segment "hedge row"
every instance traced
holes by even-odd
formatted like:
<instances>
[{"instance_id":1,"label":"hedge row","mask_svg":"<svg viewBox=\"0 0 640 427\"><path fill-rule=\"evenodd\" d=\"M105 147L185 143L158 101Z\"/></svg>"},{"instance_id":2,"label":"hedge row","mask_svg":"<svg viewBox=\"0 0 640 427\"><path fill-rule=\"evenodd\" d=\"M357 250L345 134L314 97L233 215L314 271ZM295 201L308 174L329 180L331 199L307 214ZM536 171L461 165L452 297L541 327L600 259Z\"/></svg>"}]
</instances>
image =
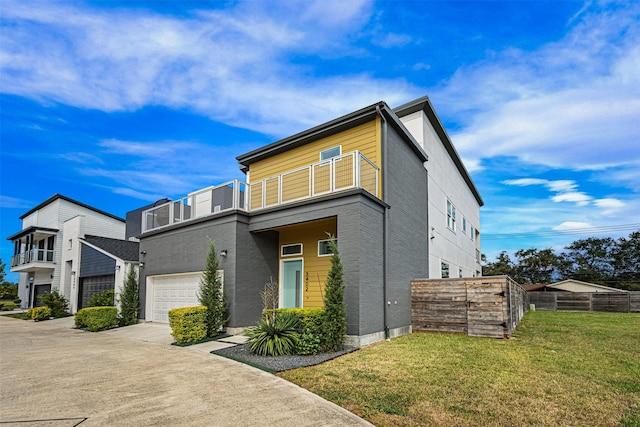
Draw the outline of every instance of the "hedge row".
<instances>
[{"instance_id":1,"label":"hedge row","mask_svg":"<svg viewBox=\"0 0 640 427\"><path fill-rule=\"evenodd\" d=\"M100 306L96 307L90 307L84 308L78 311L75 316L75 327L82 328L86 327L90 332L95 332L109 329L116 325L117 312L117 308L112 306Z\"/></svg>"},{"instance_id":2,"label":"hedge row","mask_svg":"<svg viewBox=\"0 0 640 427\"><path fill-rule=\"evenodd\" d=\"M194 342L202 340L207 337L207 327L206 318L207 308L204 306L194 306L190 307L186 307L173 309L168 311L169 319L169 323L172 331L171 335L175 338L178 344L182 344Z\"/></svg>"}]
</instances>

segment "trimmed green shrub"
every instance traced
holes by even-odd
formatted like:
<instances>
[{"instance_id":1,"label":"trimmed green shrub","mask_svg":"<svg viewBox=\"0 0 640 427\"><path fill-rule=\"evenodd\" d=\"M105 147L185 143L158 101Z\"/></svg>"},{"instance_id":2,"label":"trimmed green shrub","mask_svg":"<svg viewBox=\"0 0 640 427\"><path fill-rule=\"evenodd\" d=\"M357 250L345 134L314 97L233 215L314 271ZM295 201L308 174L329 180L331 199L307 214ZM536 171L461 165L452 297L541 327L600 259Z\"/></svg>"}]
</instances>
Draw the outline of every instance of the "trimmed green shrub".
<instances>
[{"instance_id":1,"label":"trimmed green shrub","mask_svg":"<svg viewBox=\"0 0 640 427\"><path fill-rule=\"evenodd\" d=\"M226 302L221 279L218 273L219 263L216 250L213 241L209 240L209 251L207 256L205 268L198 292L198 297L200 304L206 307L207 311L206 315L207 337L214 337L218 335L220 330L228 320Z\"/></svg>"},{"instance_id":2,"label":"trimmed green shrub","mask_svg":"<svg viewBox=\"0 0 640 427\"><path fill-rule=\"evenodd\" d=\"M298 331L300 327L300 322L297 316L292 313L277 313L274 319L269 317L262 321L257 325L247 329L245 333L249 338L250 349L252 353L264 356L277 356L294 354L298 341Z\"/></svg>"},{"instance_id":3,"label":"trimmed green shrub","mask_svg":"<svg viewBox=\"0 0 640 427\"><path fill-rule=\"evenodd\" d=\"M52 291L44 293L38 297L44 305L50 308L52 316L57 318L60 317L64 317L68 315L68 302L64 296L59 293L57 289L53 289Z\"/></svg>"},{"instance_id":4,"label":"trimmed green shrub","mask_svg":"<svg viewBox=\"0 0 640 427\"><path fill-rule=\"evenodd\" d=\"M119 314L118 322L119 326L128 326L136 323L138 318L139 304L139 289L137 273L132 264L131 264L121 292L119 298L120 316Z\"/></svg>"},{"instance_id":5,"label":"trimmed green shrub","mask_svg":"<svg viewBox=\"0 0 640 427\"><path fill-rule=\"evenodd\" d=\"M47 320L52 316L52 312L50 308L45 306L41 306L43 307L38 307L30 309L28 312L28 317L35 321Z\"/></svg>"},{"instance_id":6,"label":"trimmed green shrub","mask_svg":"<svg viewBox=\"0 0 640 427\"><path fill-rule=\"evenodd\" d=\"M110 289L99 293L92 295L89 302L89 307L106 306L114 306L114 290Z\"/></svg>"},{"instance_id":7,"label":"trimmed green shrub","mask_svg":"<svg viewBox=\"0 0 640 427\"><path fill-rule=\"evenodd\" d=\"M168 311L169 319L169 323L172 331L171 335L175 338L177 343L182 344L203 340L207 337L207 325L206 320L207 308L204 306L193 306L191 307L186 307L173 309Z\"/></svg>"},{"instance_id":8,"label":"trimmed green shrub","mask_svg":"<svg viewBox=\"0 0 640 427\"><path fill-rule=\"evenodd\" d=\"M16 304L17 306L21 306L20 305L22 301L20 298L17 298L13 300L14 304Z\"/></svg>"},{"instance_id":9,"label":"trimmed green shrub","mask_svg":"<svg viewBox=\"0 0 640 427\"><path fill-rule=\"evenodd\" d=\"M331 268L329 272L325 283L324 302L325 315L324 318L324 341L323 346L326 351L333 352L340 350L344 341L346 332L346 306L344 297L345 285L343 277L343 272L344 268L339 255L336 240L332 238L329 242L332 254L331 259Z\"/></svg>"},{"instance_id":10,"label":"trimmed green shrub","mask_svg":"<svg viewBox=\"0 0 640 427\"><path fill-rule=\"evenodd\" d=\"M112 306L100 306L98 307L89 307L81 309L76 313L75 322L76 326L81 328L86 327L89 331L94 332L110 329L116 324L117 308Z\"/></svg>"},{"instance_id":11,"label":"trimmed green shrub","mask_svg":"<svg viewBox=\"0 0 640 427\"><path fill-rule=\"evenodd\" d=\"M283 308L274 310L264 310L263 314L263 318L267 320L272 317L273 312L277 315L284 313L295 315L298 318L300 326L298 332L299 332L298 343L296 350L296 354L305 355L317 354L321 350L324 337L323 327L324 327L324 308Z\"/></svg>"}]
</instances>

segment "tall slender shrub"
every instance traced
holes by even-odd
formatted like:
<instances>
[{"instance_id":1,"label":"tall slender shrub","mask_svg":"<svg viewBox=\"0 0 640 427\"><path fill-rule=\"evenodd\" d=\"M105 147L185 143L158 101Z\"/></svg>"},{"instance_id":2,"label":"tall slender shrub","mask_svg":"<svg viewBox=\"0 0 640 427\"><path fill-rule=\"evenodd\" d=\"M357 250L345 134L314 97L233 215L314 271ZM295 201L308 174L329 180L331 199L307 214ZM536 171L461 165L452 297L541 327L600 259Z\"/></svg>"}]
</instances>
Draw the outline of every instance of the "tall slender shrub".
<instances>
[{"instance_id":1,"label":"tall slender shrub","mask_svg":"<svg viewBox=\"0 0 640 427\"><path fill-rule=\"evenodd\" d=\"M69 301L56 289L52 289L50 292L47 292L37 297L41 300L43 305L47 306L51 311L51 316L58 318L59 317L64 317L69 315L68 310Z\"/></svg>"},{"instance_id":2,"label":"tall slender shrub","mask_svg":"<svg viewBox=\"0 0 640 427\"><path fill-rule=\"evenodd\" d=\"M344 268L340 258L335 238L329 242L332 253L331 260L331 268L329 272L325 283L324 300L325 315L324 320L324 347L326 351L334 352L340 350L345 338L346 330L346 306L344 297L345 285L343 277Z\"/></svg>"},{"instance_id":3,"label":"tall slender shrub","mask_svg":"<svg viewBox=\"0 0 640 427\"><path fill-rule=\"evenodd\" d=\"M139 287L137 273L132 263L131 264L124 283L122 291L118 299L120 312L118 320L119 326L128 326L136 323L137 321L139 310Z\"/></svg>"},{"instance_id":4,"label":"tall slender shrub","mask_svg":"<svg viewBox=\"0 0 640 427\"><path fill-rule=\"evenodd\" d=\"M215 337L227 320L227 313L226 300L222 286L222 282L218 274L219 262L213 241L209 240L209 251L207 256L205 268L203 276L200 282L198 297L201 305L207 307L206 314L207 337Z\"/></svg>"}]
</instances>

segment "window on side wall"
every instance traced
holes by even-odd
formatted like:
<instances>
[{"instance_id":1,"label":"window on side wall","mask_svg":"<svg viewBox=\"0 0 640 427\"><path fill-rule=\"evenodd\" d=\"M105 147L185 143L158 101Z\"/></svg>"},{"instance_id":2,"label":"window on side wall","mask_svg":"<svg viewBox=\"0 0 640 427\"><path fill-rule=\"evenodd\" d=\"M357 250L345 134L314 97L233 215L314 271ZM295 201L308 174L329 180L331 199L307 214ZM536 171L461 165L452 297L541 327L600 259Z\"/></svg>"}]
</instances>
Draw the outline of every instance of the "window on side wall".
<instances>
[{"instance_id":1,"label":"window on side wall","mask_svg":"<svg viewBox=\"0 0 640 427\"><path fill-rule=\"evenodd\" d=\"M470 232L470 239L473 240L475 239L475 228L472 226L471 225Z\"/></svg>"},{"instance_id":2,"label":"window on side wall","mask_svg":"<svg viewBox=\"0 0 640 427\"><path fill-rule=\"evenodd\" d=\"M328 239L324 240L319 240L318 243L318 257L329 256L333 254L331 250L331 246L330 243L332 240L335 241L335 239ZM336 243L337 245L337 240Z\"/></svg>"},{"instance_id":3,"label":"window on side wall","mask_svg":"<svg viewBox=\"0 0 640 427\"><path fill-rule=\"evenodd\" d=\"M341 155L341 145L334 147L321 151L320 154L320 161L322 161L330 159Z\"/></svg>"},{"instance_id":4,"label":"window on side wall","mask_svg":"<svg viewBox=\"0 0 640 427\"><path fill-rule=\"evenodd\" d=\"M451 201L447 199L447 227L453 231L456 231L456 210L455 206L451 203Z\"/></svg>"},{"instance_id":5,"label":"window on side wall","mask_svg":"<svg viewBox=\"0 0 640 427\"><path fill-rule=\"evenodd\" d=\"M441 262L441 278L449 278L449 264L444 262Z\"/></svg>"},{"instance_id":6,"label":"window on side wall","mask_svg":"<svg viewBox=\"0 0 640 427\"><path fill-rule=\"evenodd\" d=\"M467 222L465 217L463 217L462 224L462 231L463 233L467 233Z\"/></svg>"}]
</instances>

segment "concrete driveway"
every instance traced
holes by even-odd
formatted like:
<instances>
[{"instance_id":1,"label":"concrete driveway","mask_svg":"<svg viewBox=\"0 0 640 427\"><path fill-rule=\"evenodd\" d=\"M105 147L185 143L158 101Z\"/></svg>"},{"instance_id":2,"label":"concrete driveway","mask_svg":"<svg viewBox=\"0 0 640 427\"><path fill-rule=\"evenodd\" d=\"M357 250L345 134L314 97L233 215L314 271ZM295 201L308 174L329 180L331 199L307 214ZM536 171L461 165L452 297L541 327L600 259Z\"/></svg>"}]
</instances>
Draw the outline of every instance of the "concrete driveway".
<instances>
[{"instance_id":1,"label":"concrete driveway","mask_svg":"<svg viewBox=\"0 0 640 427\"><path fill-rule=\"evenodd\" d=\"M272 374L209 353L201 348L171 346L172 339L167 325L141 324L99 333L92 333L73 329L73 318L59 319L39 323L0 316L0 426L176 426L238 426L261 425L296 426L352 426L371 425L342 408Z\"/></svg>"}]
</instances>

